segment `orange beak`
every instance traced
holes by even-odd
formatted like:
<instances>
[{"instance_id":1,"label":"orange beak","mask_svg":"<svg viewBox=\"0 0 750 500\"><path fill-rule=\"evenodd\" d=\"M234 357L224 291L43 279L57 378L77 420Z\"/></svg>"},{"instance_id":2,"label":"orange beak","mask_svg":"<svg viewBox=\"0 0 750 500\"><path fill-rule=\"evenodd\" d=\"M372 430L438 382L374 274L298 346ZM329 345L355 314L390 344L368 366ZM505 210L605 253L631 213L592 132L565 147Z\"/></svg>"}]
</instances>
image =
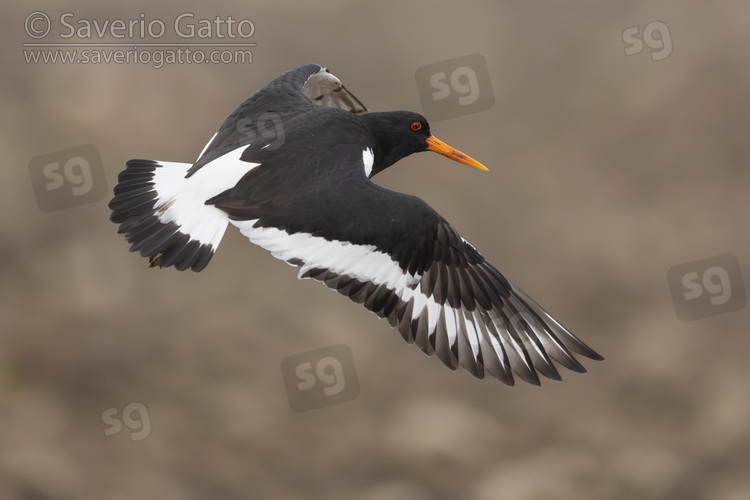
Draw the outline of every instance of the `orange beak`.
<instances>
[{"instance_id":1,"label":"orange beak","mask_svg":"<svg viewBox=\"0 0 750 500\"><path fill-rule=\"evenodd\" d=\"M467 155L455 149L431 135L426 141L428 145L427 149L438 153L458 162L483 171L489 171L486 167L479 162Z\"/></svg>"}]
</instances>

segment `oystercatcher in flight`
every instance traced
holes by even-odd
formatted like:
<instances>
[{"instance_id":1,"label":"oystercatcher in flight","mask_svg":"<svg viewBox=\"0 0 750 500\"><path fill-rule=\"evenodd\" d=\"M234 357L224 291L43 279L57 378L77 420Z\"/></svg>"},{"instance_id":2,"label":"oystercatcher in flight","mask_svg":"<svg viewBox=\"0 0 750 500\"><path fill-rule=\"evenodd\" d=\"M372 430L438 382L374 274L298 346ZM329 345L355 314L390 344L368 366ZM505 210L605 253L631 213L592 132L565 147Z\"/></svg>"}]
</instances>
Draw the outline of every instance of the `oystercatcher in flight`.
<instances>
[{"instance_id":1,"label":"oystercatcher in flight","mask_svg":"<svg viewBox=\"0 0 750 500\"><path fill-rule=\"evenodd\" d=\"M439 214L419 198L383 188L369 181L373 176L410 154L430 150L477 169L487 170L482 164L432 136L426 118L413 112L370 112L326 68L313 63L286 72L252 95L229 116L193 164L145 160L128 160L110 203L111 219L132 245L130 250L149 258L151 266L174 266L179 270L201 271L209 262L230 222L254 243L270 251L273 256L299 268L299 278L311 278L363 305L398 329L403 338L455 370L459 364L475 377L483 378L485 370L505 384L514 385L513 372L529 384L540 385L539 373L552 380L562 380L552 360L575 372L586 372L573 353L597 360L604 359L567 330L518 287L501 274Z\"/></svg>"}]
</instances>

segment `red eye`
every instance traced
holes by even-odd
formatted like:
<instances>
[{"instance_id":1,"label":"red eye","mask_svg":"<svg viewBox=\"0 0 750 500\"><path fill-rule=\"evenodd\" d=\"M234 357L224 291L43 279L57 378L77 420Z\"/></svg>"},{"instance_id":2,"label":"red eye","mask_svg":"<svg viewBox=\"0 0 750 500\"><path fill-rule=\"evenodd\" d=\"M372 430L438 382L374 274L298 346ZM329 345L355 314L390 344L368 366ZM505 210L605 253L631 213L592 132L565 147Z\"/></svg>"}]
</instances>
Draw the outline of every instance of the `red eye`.
<instances>
[{"instance_id":1,"label":"red eye","mask_svg":"<svg viewBox=\"0 0 750 500\"><path fill-rule=\"evenodd\" d=\"M417 121L416 121L411 124L411 126L412 130L417 131L421 129L422 127L422 126L421 122Z\"/></svg>"}]
</instances>

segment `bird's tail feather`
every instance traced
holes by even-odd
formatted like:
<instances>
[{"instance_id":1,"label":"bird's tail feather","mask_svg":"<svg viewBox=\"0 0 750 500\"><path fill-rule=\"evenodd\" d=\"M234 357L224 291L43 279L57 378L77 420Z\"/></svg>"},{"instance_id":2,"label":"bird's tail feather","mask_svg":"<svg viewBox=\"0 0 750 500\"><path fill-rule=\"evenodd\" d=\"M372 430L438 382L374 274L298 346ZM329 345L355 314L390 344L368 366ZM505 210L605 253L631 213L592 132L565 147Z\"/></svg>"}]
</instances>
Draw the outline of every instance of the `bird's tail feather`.
<instances>
[{"instance_id":1,"label":"bird's tail feather","mask_svg":"<svg viewBox=\"0 0 750 500\"><path fill-rule=\"evenodd\" d=\"M179 270L201 271L208 264L225 232L228 222L228 215L214 206L205 204L206 198L199 179L186 176L191 164L145 160L131 160L126 163L127 168L120 173L109 207L112 211L110 219L120 225L117 233L124 234L132 245L130 250L149 258L151 266L174 266Z\"/></svg>"}]
</instances>

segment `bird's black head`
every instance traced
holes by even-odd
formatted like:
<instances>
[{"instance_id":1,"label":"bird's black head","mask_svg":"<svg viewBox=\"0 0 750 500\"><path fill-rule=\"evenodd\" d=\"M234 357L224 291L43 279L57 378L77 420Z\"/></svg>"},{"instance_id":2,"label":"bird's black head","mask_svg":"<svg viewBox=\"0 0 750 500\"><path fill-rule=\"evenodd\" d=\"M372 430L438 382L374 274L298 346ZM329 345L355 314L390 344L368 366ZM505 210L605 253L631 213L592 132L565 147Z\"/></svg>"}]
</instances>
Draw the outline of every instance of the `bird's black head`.
<instances>
[{"instance_id":1,"label":"bird's black head","mask_svg":"<svg viewBox=\"0 0 750 500\"><path fill-rule=\"evenodd\" d=\"M481 163L440 141L431 134L429 124L425 118L420 114L408 111L396 111L372 113L361 115L376 142L374 149L374 162L370 177L408 156L414 153L430 150L444 155L454 160L481 170L487 170Z\"/></svg>"}]
</instances>

